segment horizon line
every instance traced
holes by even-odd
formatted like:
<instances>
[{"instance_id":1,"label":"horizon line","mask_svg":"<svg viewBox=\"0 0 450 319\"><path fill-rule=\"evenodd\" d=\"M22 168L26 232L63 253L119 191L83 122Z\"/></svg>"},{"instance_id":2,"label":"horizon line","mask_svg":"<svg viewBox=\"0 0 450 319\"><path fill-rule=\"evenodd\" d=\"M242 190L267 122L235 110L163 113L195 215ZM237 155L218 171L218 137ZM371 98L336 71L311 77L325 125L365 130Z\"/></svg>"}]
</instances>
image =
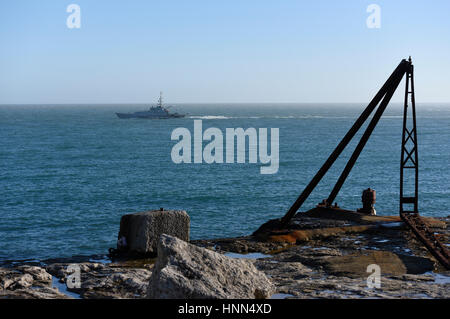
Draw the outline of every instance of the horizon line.
<instances>
[{"instance_id":1,"label":"horizon line","mask_svg":"<svg viewBox=\"0 0 450 319\"><path fill-rule=\"evenodd\" d=\"M75 103L70 103L0 103L0 106L27 106L60 105L81 105L85 106L90 105L122 105L126 104L135 105L144 105L155 104L157 103L141 102L91 102ZM210 104L362 104L366 105L370 102L169 102L164 105L172 104L203 104L201 105ZM416 105L423 104L450 104L450 102L426 102L416 102ZM405 102L391 102L388 104L402 104Z\"/></svg>"}]
</instances>

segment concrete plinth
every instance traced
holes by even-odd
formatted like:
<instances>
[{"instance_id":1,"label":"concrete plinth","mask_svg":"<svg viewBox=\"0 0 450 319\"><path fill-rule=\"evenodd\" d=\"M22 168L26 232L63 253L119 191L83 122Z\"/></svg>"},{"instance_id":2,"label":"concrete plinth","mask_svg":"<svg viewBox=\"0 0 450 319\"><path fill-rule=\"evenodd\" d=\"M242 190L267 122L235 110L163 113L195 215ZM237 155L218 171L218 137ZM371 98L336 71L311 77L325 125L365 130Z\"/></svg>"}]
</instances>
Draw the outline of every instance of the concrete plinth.
<instances>
[{"instance_id":1,"label":"concrete plinth","mask_svg":"<svg viewBox=\"0 0 450 319\"><path fill-rule=\"evenodd\" d=\"M120 223L120 229L118 239L122 247L118 247L119 250L145 255L156 255L158 242L161 235L165 234L176 237L185 241L189 241L190 227L190 220L189 216L185 211L169 210L157 210L153 211L141 212L122 216Z\"/></svg>"}]
</instances>

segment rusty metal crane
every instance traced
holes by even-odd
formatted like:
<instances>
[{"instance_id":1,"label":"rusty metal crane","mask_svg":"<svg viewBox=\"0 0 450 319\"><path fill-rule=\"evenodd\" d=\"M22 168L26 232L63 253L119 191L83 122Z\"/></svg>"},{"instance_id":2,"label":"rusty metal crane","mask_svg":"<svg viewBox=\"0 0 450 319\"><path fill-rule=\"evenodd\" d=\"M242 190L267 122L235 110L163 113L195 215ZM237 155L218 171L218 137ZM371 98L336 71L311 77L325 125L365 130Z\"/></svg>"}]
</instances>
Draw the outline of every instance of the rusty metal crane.
<instances>
[{"instance_id":1,"label":"rusty metal crane","mask_svg":"<svg viewBox=\"0 0 450 319\"><path fill-rule=\"evenodd\" d=\"M400 216L405 223L424 244L428 249L446 268L450 270L450 262L448 250L428 228L420 217L418 210L418 156L414 82L414 68L410 56L409 60L403 59L350 129L284 216L279 219L270 220L258 228L254 235L278 229L285 229L291 220L342 152L372 113L376 110L366 129L336 183L325 202L325 206L331 207L332 204L348 176L399 85L405 76L406 84L404 105L400 176ZM405 179L412 172L414 182L414 189L411 194L406 192ZM406 205L413 205L412 209L407 209ZM411 121L408 122L408 116L411 112Z\"/></svg>"}]
</instances>

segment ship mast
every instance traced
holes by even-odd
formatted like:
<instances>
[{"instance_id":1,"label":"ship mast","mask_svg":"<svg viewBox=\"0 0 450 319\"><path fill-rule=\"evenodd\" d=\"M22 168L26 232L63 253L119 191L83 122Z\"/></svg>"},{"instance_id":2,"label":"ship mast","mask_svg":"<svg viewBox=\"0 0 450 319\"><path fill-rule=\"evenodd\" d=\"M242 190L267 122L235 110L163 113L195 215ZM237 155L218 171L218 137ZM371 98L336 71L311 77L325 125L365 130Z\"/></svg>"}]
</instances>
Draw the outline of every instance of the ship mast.
<instances>
[{"instance_id":1,"label":"ship mast","mask_svg":"<svg viewBox=\"0 0 450 319\"><path fill-rule=\"evenodd\" d=\"M162 96L162 91L160 91L160 96L158 100L158 105L161 109L162 107L162 99L163 101Z\"/></svg>"}]
</instances>

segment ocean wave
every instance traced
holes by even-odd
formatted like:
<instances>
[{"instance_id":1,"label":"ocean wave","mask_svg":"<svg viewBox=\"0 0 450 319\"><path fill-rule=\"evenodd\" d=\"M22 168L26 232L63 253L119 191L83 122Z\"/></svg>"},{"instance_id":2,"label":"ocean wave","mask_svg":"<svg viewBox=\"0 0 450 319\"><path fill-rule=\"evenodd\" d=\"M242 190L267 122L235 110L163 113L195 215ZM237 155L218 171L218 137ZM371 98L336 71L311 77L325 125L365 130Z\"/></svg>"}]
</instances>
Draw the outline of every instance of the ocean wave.
<instances>
[{"instance_id":1,"label":"ocean wave","mask_svg":"<svg viewBox=\"0 0 450 319\"><path fill-rule=\"evenodd\" d=\"M307 115L300 115L296 116L292 115L280 116L276 115L258 116L231 116L209 115L199 116L201 115L197 116L190 116L187 118L196 119L208 120L215 119L311 119L334 118L352 118L354 117L340 116L327 116Z\"/></svg>"},{"instance_id":2,"label":"ocean wave","mask_svg":"<svg viewBox=\"0 0 450 319\"><path fill-rule=\"evenodd\" d=\"M301 115L276 115L268 114L266 115L233 115L229 116L219 115L189 115L188 118L195 119L209 120L213 120L236 119L356 119L358 114L352 115L330 115L326 114L320 115L307 114ZM403 115L397 115L394 114L390 115L383 115L383 118L390 118L392 119L403 118ZM427 118L425 115L420 118ZM372 118L372 114L369 118Z\"/></svg>"},{"instance_id":3,"label":"ocean wave","mask_svg":"<svg viewBox=\"0 0 450 319\"><path fill-rule=\"evenodd\" d=\"M219 116L215 116L209 115L211 116L189 116L189 118L194 119L230 119L235 117Z\"/></svg>"}]
</instances>

